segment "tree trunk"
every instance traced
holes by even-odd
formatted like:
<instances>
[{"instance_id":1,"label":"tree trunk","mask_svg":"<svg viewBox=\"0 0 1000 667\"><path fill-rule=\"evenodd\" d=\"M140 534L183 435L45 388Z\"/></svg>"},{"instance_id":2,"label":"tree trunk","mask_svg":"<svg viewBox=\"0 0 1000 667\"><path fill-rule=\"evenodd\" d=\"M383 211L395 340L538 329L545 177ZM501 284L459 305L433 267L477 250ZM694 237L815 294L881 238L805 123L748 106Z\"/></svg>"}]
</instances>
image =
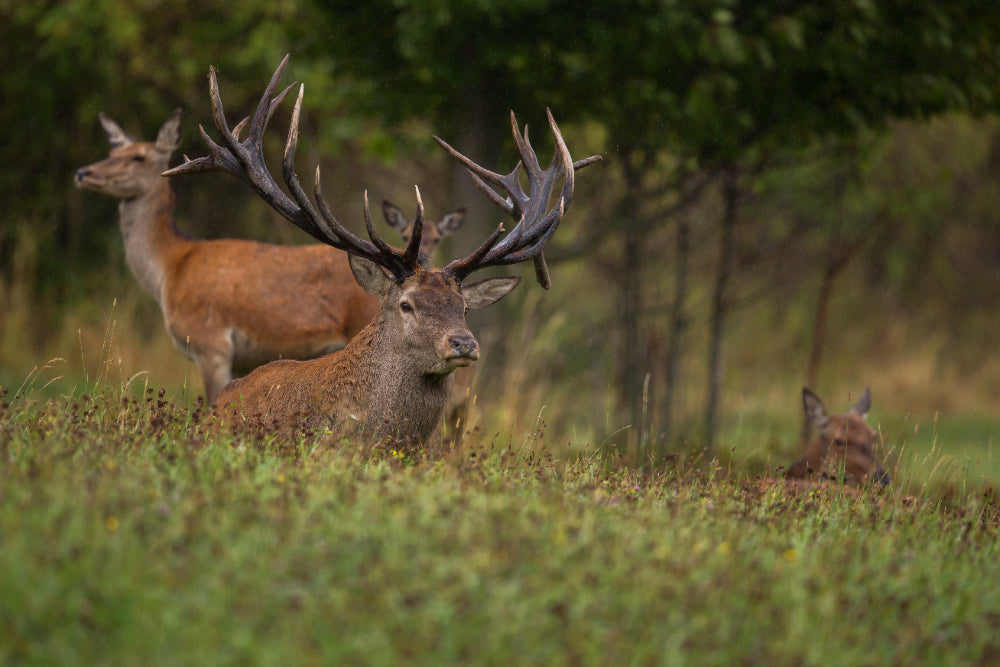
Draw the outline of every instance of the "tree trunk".
<instances>
[{"instance_id":1,"label":"tree trunk","mask_svg":"<svg viewBox=\"0 0 1000 667\"><path fill-rule=\"evenodd\" d=\"M621 278L622 336L622 400L635 436L629 439L636 443L643 441L645 434L639 432L642 427L642 386L644 366L644 352L640 330L642 249L641 248L642 239L632 225L626 225L623 231L624 241Z\"/></svg>"},{"instance_id":2,"label":"tree trunk","mask_svg":"<svg viewBox=\"0 0 1000 667\"><path fill-rule=\"evenodd\" d=\"M826 250L823 273L815 305L812 336L806 371L806 387L817 389L824 347L827 339L829 308L835 281L843 273L858 250L860 244L856 240L848 241L844 239L842 231L846 221L845 200L847 177L839 179L835 185L838 213L831 228ZM812 428L808 417L804 416L800 439L803 444L809 440Z\"/></svg>"},{"instance_id":3,"label":"tree trunk","mask_svg":"<svg viewBox=\"0 0 1000 667\"><path fill-rule=\"evenodd\" d=\"M727 306L727 289L730 277L735 249L735 233L738 198L738 174L735 167L730 167L723 176L724 213L721 227L718 266L714 288L710 326L709 367L708 393L705 411L705 447L710 454L714 448L719 418L719 405L723 381L722 347Z\"/></svg>"},{"instance_id":4,"label":"tree trunk","mask_svg":"<svg viewBox=\"0 0 1000 667\"><path fill-rule=\"evenodd\" d=\"M621 329L621 399L632 429L630 443L640 447L645 440L642 405L645 370L645 348L641 331L640 316L642 309L641 289L642 285L643 236L634 223L638 204L636 194L641 187L641 168L633 163L634 156L624 153L621 160L625 179L626 192L620 203L617 217L622 230L623 242L623 253L620 279Z\"/></svg>"},{"instance_id":5,"label":"tree trunk","mask_svg":"<svg viewBox=\"0 0 1000 667\"><path fill-rule=\"evenodd\" d=\"M464 97L456 139L447 141L457 150L482 166L497 173L507 173L514 165L500 163L504 140L510 140L509 122L505 123L486 102L491 98L489 81L482 81L483 93ZM452 160L452 207L466 207L466 221L461 233L450 236L443 243L440 264L444 265L453 258L466 256L477 248L495 229L501 221L508 230L513 226L506 215L478 189L465 167L456 160ZM513 295L486 309L470 310L467 317L468 323L482 343L483 355L476 368L481 377L501 377L503 360L508 358L508 337L503 334L506 325L515 318L513 310L520 299ZM479 276L500 275L500 271L489 268ZM517 274L519 267L509 267L505 274Z\"/></svg>"},{"instance_id":6,"label":"tree trunk","mask_svg":"<svg viewBox=\"0 0 1000 667\"><path fill-rule=\"evenodd\" d=\"M665 370L665 384L661 404L663 437L668 441L676 435L674 423L674 396L680 381L680 371L683 348L683 337L688 324L686 308L690 251L690 240L691 226L689 217L685 212L681 212L678 217L675 263L675 275L674 296L669 331L669 337Z\"/></svg>"}]
</instances>

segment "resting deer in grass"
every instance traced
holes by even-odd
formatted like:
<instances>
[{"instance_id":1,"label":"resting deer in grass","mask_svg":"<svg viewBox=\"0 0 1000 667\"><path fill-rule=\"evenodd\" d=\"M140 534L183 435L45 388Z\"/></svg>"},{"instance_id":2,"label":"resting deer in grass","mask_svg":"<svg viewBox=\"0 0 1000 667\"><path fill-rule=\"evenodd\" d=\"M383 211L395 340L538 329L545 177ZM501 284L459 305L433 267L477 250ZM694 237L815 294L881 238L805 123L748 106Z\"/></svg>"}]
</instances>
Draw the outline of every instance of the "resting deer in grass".
<instances>
[{"instance_id":1,"label":"resting deer in grass","mask_svg":"<svg viewBox=\"0 0 1000 667\"><path fill-rule=\"evenodd\" d=\"M600 159L597 155L574 164L550 112L547 117L555 140L555 154L549 168L542 170L531 146L511 113L514 135L522 160L509 175L500 175L483 168L435 137L439 144L466 167L481 190L506 211L516 211L521 219L506 236L501 224L474 252L439 269L425 270L418 261L422 229L422 203L417 189L417 219L404 251L390 246L374 230L365 194L364 217L369 241L354 235L333 216L321 192L318 167L311 201L295 175L294 162L304 87L299 87L286 142L282 172L290 197L276 183L263 159L262 137L271 113L291 87L274 97L288 59L287 55L275 72L251 120L245 142L226 122L214 67L209 74L213 116L222 146L202 131L210 155L189 161L165 173L171 175L219 170L231 173L248 183L261 198L285 218L331 246L348 252L354 277L365 290L377 296L382 306L370 324L340 351L310 361L274 361L227 385L216 402L223 420L255 420L285 428L340 428L354 423L373 436L422 444L441 423L455 371L479 359L479 346L464 320L466 309L488 307L517 287L520 277L496 277L469 283L466 278L485 267L514 264L537 257L555 232L573 196L575 170ZM556 205L549 210L549 199L558 180L563 182ZM518 179L522 164L527 172L528 192L523 191ZM498 195L493 187L503 189L505 196Z\"/></svg>"},{"instance_id":2,"label":"resting deer in grass","mask_svg":"<svg viewBox=\"0 0 1000 667\"><path fill-rule=\"evenodd\" d=\"M841 482L853 486L861 486L875 483L886 487L892 480L874 449L879 434L864 422L871 407L871 391L866 387L864 394L855 406L845 414L830 416L819 398L806 387L802 394L805 413L808 419L817 429L817 437L807 445L805 454L786 472L788 479L825 480Z\"/></svg>"},{"instance_id":3,"label":"resting deer in grass","mask_svg":"<svg viewBox=\"0 0 1000 667\"><path fill-rule=\"evenodd\" d=\"M173 218L175 202L169 179L161 176L180 141L180 109L163 124L155 142L138 142L103 112L99 117L112 148L107 159L76 170L76 185L121 199L119 210L127 263L141 286L159 302L168 332L176 346L196 363L204 383L206 398L211 404L234 375L279 358L311 358L341 348L369 322L380 309L379 301L356 284L345 253L325 245L281 246L241 240L194 240L176 228ZM447 215L423 236L419 253L429 261L439 240L459 227L465 212L460 210ZM414 225L399 210L386 204L386 220L405 236Z\"/></svg>"}]
</instances>

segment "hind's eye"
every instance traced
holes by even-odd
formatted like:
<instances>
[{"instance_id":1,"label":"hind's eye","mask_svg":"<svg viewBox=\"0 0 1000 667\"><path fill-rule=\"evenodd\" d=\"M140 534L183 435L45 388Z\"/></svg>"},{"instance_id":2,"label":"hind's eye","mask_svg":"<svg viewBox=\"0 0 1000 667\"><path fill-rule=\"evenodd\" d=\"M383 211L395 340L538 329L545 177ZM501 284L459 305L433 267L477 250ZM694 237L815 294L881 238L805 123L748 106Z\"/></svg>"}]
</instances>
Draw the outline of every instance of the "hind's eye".
<instances>
[{"instance_id":1,"label":"hind's eye","mask_svg":"<svg viewBox=\"0 0 1000 667\"><path fill-rule=\"evenodd\" d=\"M145 157L140 155L137 155L132 158L132 161L136 162L141 163L145 161Z\"/></svg>"},{"instance_id":2,"label":"hind's eye","mask_svg":"<svg viewBox=\"0 0 1000 667\"><path fill-rule=\"evenodd\" d=\"M400 303L400 310L405 313L410 313L414 311L412 305L405 301Z\"/></svg>"}]
</instances>

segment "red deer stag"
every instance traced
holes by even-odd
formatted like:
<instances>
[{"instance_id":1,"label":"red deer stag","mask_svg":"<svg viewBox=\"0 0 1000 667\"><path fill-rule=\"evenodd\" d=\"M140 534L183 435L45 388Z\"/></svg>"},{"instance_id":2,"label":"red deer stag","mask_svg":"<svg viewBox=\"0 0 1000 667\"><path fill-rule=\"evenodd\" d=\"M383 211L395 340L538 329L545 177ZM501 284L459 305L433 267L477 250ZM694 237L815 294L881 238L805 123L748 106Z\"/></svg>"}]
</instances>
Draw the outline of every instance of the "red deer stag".
<instances>
[{"instance_id":1,"label":"red deer stag","mask_svg":"<svg viewBox=\"0 0 1000 667\"><path fill-rule=\"evenodd\" d=\"M861 486L875 483L886 487L891 481L891 477L874 451L874 446L878 439L877 432L864 422L871 405L870 389L866 388L864 394L855 406L846 414L832 416L828 415L821 400L807 388L803 388L802 396L805 413L808 419L818 430L817 437L807 445L805 454L786 472L788 479L829 480L841 482L851 486Z\"/></svg>"},{"instance_id":2,"label":"red deer stag","mask_svg":"<svg viewBox=\"0 0 1000 667\"><path fill-rule=\"evenodd\" d=\"M220 390L237 374L278 358L312 358L341 348L371 320L380 308L379 301L356 284L345 253L325 245L281 246L241 240L195 240L177 230L173 217L175 201L169 179L161 176L180 140L180 109L163 124L155 142L138 142L102 111L99 118L112 147L107 159L78 169L74 177L78 186L121 199L119 210L127 263L140 285L159 302L167 330L177 347L195 361L204 382L207 401L214 403ZM463 211L455 211L431 227L437 232L424 235L419 252L430 261L439 239L459 226ZM401 214L385 214L390 224L398 226Z\"/></svg>"},{"instance_id":3,"label":"red deer stag","mask_svg":"<svg viewBox=\"0 0 1000 667\"><path fill-rule=\"evenodd\" d=\"M505 236L502 224L470 255L433 271L422 268L418 261L422 229L422 203L417 189L418 217L405 251L390 246L374 231L366 193L364 215L369 241L354 235L333 216L321 192L318 167L311 201L295 173L294 164L304 86L299 88L286 142L282 173L291 198L278 186L263 159L262 139L269 117L286 91L274 97L288 60L287 55L272 77L251 120L245 142L226 122L215 69L210 70L210 91L214 121L223 145L219 145L201 129L210 155L189 161L165 173L171 175L219 170L231 173L248 183L260 197L285 218L331 246L347 251L355 278L362 287L380 299L381 309L369 325L342 350L311 361L275 360L226 386L216 402L223 419L260 421L284 428L340 428L354 423L375 436L422 444L441 423L455 369L479 359L478 343L465 324L465 309L487 307L515 289L520 277L497 277L469 283L467 277L485 267L513 264L536 258L557 229L573 195L575 170L599 160L599 155L574 163L550 112L547 117L555 140L555 154L549 168L542 170L525 132L522 136L512 112L513 133L522 159L510 174L500 175L479 166L437 138L438 143L464 164L480 188L490 190L492 199L507 210L517 209L520 220ZM556 205L549 210L549 199L558 180L563 182ZM523 190L518 178L522 163L527 173L528 193ZM487 183L505 191L502 198Z\"/></svg>"}]
</instances>

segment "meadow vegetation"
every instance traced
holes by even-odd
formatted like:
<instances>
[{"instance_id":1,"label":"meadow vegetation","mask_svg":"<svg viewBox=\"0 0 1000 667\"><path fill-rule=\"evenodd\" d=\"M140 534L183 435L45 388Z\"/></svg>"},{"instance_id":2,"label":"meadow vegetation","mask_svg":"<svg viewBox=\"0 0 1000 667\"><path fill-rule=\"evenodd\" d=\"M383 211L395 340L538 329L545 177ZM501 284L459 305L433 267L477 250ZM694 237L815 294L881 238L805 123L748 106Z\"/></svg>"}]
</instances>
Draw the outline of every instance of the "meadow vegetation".
<instances>
[{"instance_id":1,"label":"meadow vegetation","mask_svg":"<svg viewBox=\"0 0 1000 667\"><path fill-rule=\"evenodd\" d=\"M593 447L554 457L542 425L524 438L509 432L478 432L457 447L442 443L425 451L396 451L321 434L287 441L262 433L213 435L203 406L180 404L150 388L134 392L109 383L88 393L50 397L37 390L4 393L0 411L0 661L6 664L470 664L986 664L999 658L1000 588L987 584L1000 576L1000 507L991 491L903 493L907 481L881 494L858 495L834 486L788 492L782 484L714 463L671 458L640 471Z\"/></svg>"}]
</instances>

